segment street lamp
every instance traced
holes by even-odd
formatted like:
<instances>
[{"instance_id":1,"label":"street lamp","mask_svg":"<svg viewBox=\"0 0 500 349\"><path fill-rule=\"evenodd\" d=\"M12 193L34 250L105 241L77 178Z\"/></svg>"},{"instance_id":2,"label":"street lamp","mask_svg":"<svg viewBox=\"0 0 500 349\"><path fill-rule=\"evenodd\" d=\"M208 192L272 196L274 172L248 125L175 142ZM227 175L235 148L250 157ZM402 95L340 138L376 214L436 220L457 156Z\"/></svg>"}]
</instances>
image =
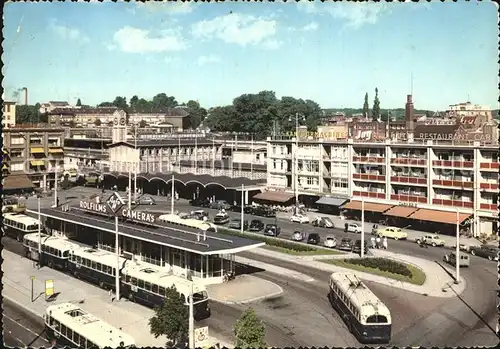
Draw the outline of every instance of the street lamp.
<instances>
[{"instance_id":1,"label":"street lamp","mask_svg":"<svg viewBox=\"0 0 500 349\"><path fill-rule=\"evenodd\" d=\"M190 281L191 283L191 290L189 298L189 320L188 324L189 338L189 349L195 349L194 322L194 303L193 296L194 292L193 289L194 283L191 270L189 270L186 275L186 279Z\"/></svg>"},{"instance_id":2,"label":"street lamp","mask_svg":"<svg viewBox=\"0 0 500 349\"><path fill-rule=\"evenodd\" d=\"M299 116L301 121L306 119L303 115L299 115L299 113L295 113L295 149L292 153L292 160L293 174L292 172L294 186L295 200L295 214L297 214L299 201L298 200L298 166L297 155L299 144L298 138L299 128ZM289 119L290 123L292 121L292 117L290 115Z\"/></svg>"},{"instance_id":3,"label":"street lamp","mask_svg":"<svg viewBox=\"0 0 500 349\"><path fill-rule=\"evenodd\" d=\"M42 252L41 247L41 214L40 212L41 208L40 199L40 195L37 195L37 199L38 217L38 266L41 267Z\"/></svg>"},{"instance_id":4,"label":"street lamp","mask_svg":"<svg viewBox=\"0 0 500 349\"><path fill-rule=\"evenodd\" d=\"M137 125L134 125L134 200L137 201L137 163L136 159L137 145Z\"/></svg>"},{"instance_id":5,"label":"street lamp","mask_svg":"<svg viewBox=\"0 0 500 349\"><path fill-rule=\"evenodd\" d=\"M240 228L241 230L242 235L244 231L244 186L242 183L241 188L241 226Z\"/></svg>"},{"instance_id":6,"label":"street lamp","mask_svg":"<svg viewBox=\"0 0 500 349\"><path fill-rule=\"evenodd\" d=\"M360 254L361 258L364 258L365 238L364 240L365 234L364 228L365 226L365 202L363 197L361 200L361 252Z\"/></svg>"},{"instance_id":7,"label":"street lamp","mask_svg":"<svg viewBox=\"0 0 500 349\"><path fill-rule=\"evenodd\" d=\"M457 207L456 212L456 249L455 253L456 257L456 278L455 282L457 285L460 281L460 262L459 264L460 258L459 237L460 227L459 210Z\"/></svg>"}]
</instances>

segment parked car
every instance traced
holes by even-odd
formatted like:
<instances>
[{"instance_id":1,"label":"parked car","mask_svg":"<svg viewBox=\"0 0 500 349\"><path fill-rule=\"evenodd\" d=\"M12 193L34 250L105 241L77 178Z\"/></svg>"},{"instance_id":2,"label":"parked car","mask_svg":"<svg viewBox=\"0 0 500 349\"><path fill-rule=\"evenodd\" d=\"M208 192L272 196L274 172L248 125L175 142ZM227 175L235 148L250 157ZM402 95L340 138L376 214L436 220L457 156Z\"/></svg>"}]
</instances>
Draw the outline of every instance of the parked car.
<instances>
[{"instance_id":1,"label":"parked car","mask_svg":"<svg viewBox=\"0 0 500 349\"><path fill-rule=\"evenodd\" d=\"M459 267L469 267L470 265L470 256L464 253L460 253L459 256ZM454 266L456 266L456 253L454 252L450 252L452 253L445 254L443 258L444 261Z\"/></svg>"},{"instance_id":2,"label":"parked car","mask_svg":"<svg viewBox=\"0 0 500 349\"><path fill-rule=\"evenodd\" d=\"M327 236L324 242L324 246L330 248L335 248L337 245L337 241L336 237L332 236Z\"/></svg>"},{"instance_id":3,"label":"parked car","mask_svg":"<svg viewBox=\"0 0 500 349\"><path fill-rule=\"evenodd\" d=\"M401 228L393 227L383 227L385 228L380 228L376 230L376 234L375 235L382 238L383 237L391 238L395 240L403 240L407 239L408 235L406 232L402 231L402 229Z\"/></svg>"},{"instance_id":4,"label":"parked car","mask_svg":"<svg viewBox=\"0 0 500 349\"><path fill-rule=\"evenodd\" d=\"M309 219L307 216L299 214L295 214L290 217L290 221L293 222L301 224L308 223L309 223Z\"/></svg>"},{"instance_id":5,"label":"parked car","mask_svg":"<svg viewBox=\"0 0 500 349\"><path fill-rule=\"evenodd\" d=\"M193 199L189 201L189 204L192 206L203 207L207 208L210 207L210 202L208 199L198 198L197 199Z\"/></svg>"},{"instance_id":6,"label":"parked car","mask_svg":"<svg viewBox=\"0 0 500 349\"><path fill-rule=\"evenodd\" d=\"M214 224L216 224L220 225L228 223L230 221L230 217L226 214L228 213L220 212L216 214L213 219Z\"/></svg>"},{"instance_id":7,"label":"parked car","mask_svg":"<svg viewBox=\"0 0 500 349\"><path fill-rule=\"evenodd\" d=\"M312 221L312 225L316 227L329 228L335 228L335 226L333 222L330 218L326 217L320 217L318 216Z\"/></svg>"},{"instance_id":8,"label":"parked car","mask_svg":"<svg viewBox=\"0 0 500 349\"><path fill-rule=\"evenodd\" d=\"M204 220L206 216L207 221L209 218L209 213L204 211L205 210L195 210L197 211L192 211L189 217L193 219Z\"/></svg>"},{"instance_id":9,"label":"parked car","mask_svg":"<svg viewBox=\"0 0 500 349\"><path fill-rule=\"evenodd\" d=\"M154 198L150 196L140 196L142 197L138 198L136 203L140 205L156 205L156 202Z\"/></svg>"},{"instance_id":10,"label":"parked car","mask_svg":"<svg viewBox=\"0 0 500 349\"><path fill-rule=\"evenodd\" d=\"M295 231L292 235L292 240L295 241L302 241L304 240L306 236L304 232L299 231Z\"/></svg>"},{"instance_id":11,"label":"parked car","mask_svg":"<svg viewBox=\"0 0 500 349\"><path fill-rule=\"evenodd\" d=\"M361 226L356 223L345 223L344 226L344 231L347 232L357 233L361 233Z\"/></svg>"},{"instance_id":12,"label":"parked car","mask_svg":"<svg viewBox=\"0 0 500 349\"><path fill-rule=\"evenodd\" d=\"M253 207L251 206L244 206L243 208L243 212L246 214L253 214ZM231 206L231 210L235 212L241 213L241 205Z\"/></svg>"},{"instance_id":13,"label":"parked car","mask_svg":"<svg viewBox=\"0 0 500 349\"><path fill-rule=\"evenodd\" d=\"M470 252L470 250L471 246L467 244L464 243L460 243L459 246L459 250L466 252ZM455 249L456 249L456 244L452 247Z\"/></svg>"},{"instance_id":14,"label":"parked car","mask_svg":"<svg viewBox=\"0 0 500 349\"><path fill-rule=\"evenodd\" d=\"M241 228L241 219L232 219L229 223L229 227L233 229L236 229L240 230ZM248 230L248 221L246 220L244 220L243 225L243 230Z\"/></svg>"},{"instance_id":15,"label":"parked car","mask_svg":"<svg viewBox=\"0 0 500 349\"><path fill-rule=\"evenodd\" d=\"M361 250L361 239L357 239L354 243L352 248L352 252L356 254L360 254ZM365 254L368 253L368 242L366 239L364 242L364 252Z\"/></svg>"},{"instance_id":16,"label":"parked car","mask_svg":"<svg viewBox=\"0 0 500 349\"><path fill-rule=\"evenodd\" d=\"M350 238L342 238L339 244L337 244L337 248L341 250L350 251L352 251L353 245L353 240Z\"/></svg>"},{"instance_id":17,"label":"parked car","mask_svg":"<svg viewBox=\"0 0 500 349\"><path fill-rule=\"evenodd\" d=\"M263 229L265 225L264 224L261 220L252 220L250 223L249 227L249 231L257 232L262 230Z\"/></svg>"},{"instance_id":18,"label":"parked car","mask_svg":"<svg viewBox=\"0 0 500 349\"><path fill-rule=\"evenodd\" d=\"M498 261L498 257L499 249L495 247L486 245L481 245L483 246L471 246L470 248L470 252L472 255L479 256L484 258L488 258L489 260L493 260Z\"/></svg>"},{"instance_id":19,"label":"parked car","mask_svg":"<svg viewBox=\"0 0 500 349\"><path fill-rule=\"evenodd\" d=\"M281 231L281 228L275 224L267 224L264 229L264 235L278 237Z\"/></svg>"},{"instance_id":20,"label":"parked car","mask_svg":"<svg viewBox=\"0 0 500 349\"><path fill-rule=\"evenodd\" d=\"M426 234L422 237L420 237L415 240L415 242L419 244L423 243L427 245L430 245L434 247L439 246L443 246L445 245L445 241L443 239L442 240L438 234Z\"/></svg>"},{"instance_id":21,"label":"parked car","mask_svg":"<svg viewBox=\"0 0 500 349\"><path fill-rule=\"evenodd\" d=\"M308 235L307 242L309 244L317 245L319 244L321 239L320 240L320 235L316 233L311 233Z\"/></svg>"},{"instance_id":22,"label":"parked car","mask_svg":"<svg viewBox=\"0 0 500 349\"><path fill-rule=\"evenodd\" d=\"M257 216L273 218L276 217L276 213L272 208L265 206L257 206L252 208L252 214Z\"/></svg>"},{"instance_id":23,"label":"parked car","mask_svg":"<svg viewBox=\"0 0 500 349\"><path fill-rule=\"evenodd\" d=\"M217 200L209 204L209 208L215 209L222 210L222 209L227 210L231 209L232 205L230 205L227 201L223 200Z\"/></svg>"}]
</instances>

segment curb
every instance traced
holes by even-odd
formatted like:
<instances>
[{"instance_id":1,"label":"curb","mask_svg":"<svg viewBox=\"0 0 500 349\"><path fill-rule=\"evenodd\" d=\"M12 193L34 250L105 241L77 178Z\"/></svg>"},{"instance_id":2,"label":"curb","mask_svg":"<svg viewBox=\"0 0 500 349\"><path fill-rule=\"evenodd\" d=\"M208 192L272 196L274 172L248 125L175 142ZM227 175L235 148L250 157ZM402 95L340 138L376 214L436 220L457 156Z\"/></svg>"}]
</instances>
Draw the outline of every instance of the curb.
<instances>
[{"instance_id":1,"label":"curb","mask_svg":"<svg viewBox=\"0 0 500 349\"><path fill-rule=\"evenodd\" d=\"M40 314L35 311L36 310L31 309L25 305L15 300L9 296L3 295L2 293L2 297L10 302L15 304L16 306L25 310L29 312L33 315L37 317L39 317L43 319L43 315L45 314Z\"/></svg>"}]
</instances>

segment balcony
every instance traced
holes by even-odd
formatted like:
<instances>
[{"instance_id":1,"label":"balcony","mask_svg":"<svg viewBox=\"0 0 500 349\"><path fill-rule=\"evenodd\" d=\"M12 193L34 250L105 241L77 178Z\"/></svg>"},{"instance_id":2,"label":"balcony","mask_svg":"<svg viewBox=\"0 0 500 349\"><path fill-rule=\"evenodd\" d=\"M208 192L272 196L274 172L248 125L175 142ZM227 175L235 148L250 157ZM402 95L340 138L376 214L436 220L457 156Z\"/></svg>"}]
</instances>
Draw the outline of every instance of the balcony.
<instances>
[{"instance_id":1,"label":"balcony","mask_svg":"<svg viewBox=\"0 0 500 349\"><path fill-rule=\"evenodd\" d=\"M393 200L401 202L406 202L423 203L427 203L427 198L424 196L419 196L403 194L391 194L391 200Z\"/></svg>"},{"instance_id":2,"label":"balcony","mask_svg":"<svg viewBox=\"0 0 500 349\"><path fill-rule=\"evenodd\" d=\"M497 183L480 183L480 189L495 191L496 192L498 190L499 186Z\"/></svg>"},{"instance_id":3,"label":"balcony","mask_svg":"<svg viewBox=\"0 0 500 349\"><path fill-rule=\"evenodd\" d=\"M481 162L480 165L480 169L483 170L491 170L498 171L500 167L500 162Z\"/></svg>"},{"instance_id":4,"label":"balcony","mask_svg":"<svg viewBox=\"0 0 500 349\"><path fill-rule=\"evenodd\" d=\"M353 175L353 179L371 181L378 181L385 182L385 175L381 175L363 174L356 173L354 174Z\"/></svg>"},{"instance_id":5,"label":"balcony","mask_svg":"<svg viewBox=\"0 0 500 349\"><path fill-rule=\"evenodd\" d=\"M383 164L385 163L385 159L384 157L366 156L353 156L353 162L362 163L374 163Z\"/></svg>"},{"instance_id":6,"label":"balcony","mask_svg":"<svg viewBox=\"0 0 500 349\"><path fill-rule=\"evenodd\" d=\"M443 180L435 179L437 180L433 180L433 185L436 185L448 187L456 187L464 189L473 189L473 182L467 182L452 180Z\"/></svg>"},{"instance_id":7,"label":"balcony","mask_svg":"<svg viewBox=\"0 0 500 349\"><path fill-rule=\"evenodd\" d=\"M481 203L480 205L480 209L482 210L497 211L498 207L498 204Z\"/></svg>"},{"instance_id":8,"label":"balcony","mask_svg":"<svg viewBox=\"0 0 500 349\"><path fill-rule=\"evenodd\" d=\"M427 179L425 178L414 177L398 176L391 176L391 182L406 184L416 184L427 185Z\"/></svg>"},{"instance_id":9,"label":"balcony","mask_svg":"<svg viewBox=\"0 0 500 349\"><path fill-rule=\"evenodd\" d=\"M444 199L433 199L431 204L437 205L450 206L454 207L467 208L473 208L473 202L465 202L460 200Z\"/></svg>"},{"instance_id":10,"label":"balcony","mask_svg":"<svg viewBox=\"0 0 500 349\"><path fill-rule=\"evenodd\" d=\"M357 196L370 198L374 198L385 199L385 193L373 192L357 191L353 191L353 196Z\"/></svg>"},{"instance_id":11,"label":"balcony","mask_svg":"<svg viewBox=\"0 0 500 349\"><path fill-rule=\"evenodd\" d=\"M473 166L473 161L458 161L440 160L435 160L432 162L433 166L444 167L464 168L472 168Z\"/></svg>"},{"instance_id":12,"label":"balcony","mask_svg":"<svg viewBox=\"0 0 500 349\"><path fill-rule=\"evenodd\" d=\"M416 166L426 166L428 161L424 158L391 158L391 164L394 165Z\"/></svg>"}]
</instances>

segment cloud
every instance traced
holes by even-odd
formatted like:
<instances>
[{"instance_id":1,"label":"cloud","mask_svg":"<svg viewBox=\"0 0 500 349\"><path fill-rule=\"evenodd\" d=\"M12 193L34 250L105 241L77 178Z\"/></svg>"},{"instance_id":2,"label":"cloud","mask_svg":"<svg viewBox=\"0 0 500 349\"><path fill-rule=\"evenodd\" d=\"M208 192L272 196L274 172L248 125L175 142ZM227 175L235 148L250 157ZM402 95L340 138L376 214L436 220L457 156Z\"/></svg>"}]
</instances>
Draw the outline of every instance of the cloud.
<instances>
[{"instance_id":1,"label":"cloud","mask_svg":"<svg viewBox=\"0 0 500 349\"><path fill-rule=\"evenodd\" d=\"M325 3L318 7L315 3L307 2L299 2L297 5L300 10L309 14L323 15L327 14L337 19L345 21L345 26L353 28L358 28L366 24L376 24L381 15L391 12L388 4L378 3L343 3L339 2L333 3Z\"/></svg>"},{"instance_id":2,"label":"cloud","mask_svg":"<svg viewBox=\"0 0 500 349\"><path fill-rule=\"evenodd\" d=\"M164 58L164 62L168 64L174 64L179 62L181 60L177 57L167 56Z\"/></svg>"},{"instance_id":3,"label":"cloud","mask_svg":"<svg viewBox=\"0 0 500 349\"><path fill-rule=\"evenodd\" d=\"M90 41L88 37L82 33L81 33L79 29L73 28L66 26L58 24L55 20L51 20L48 27L51 31L62 39L68 41L77 41L85 43Z\"/></svg>"},{"instance_id":4,"label":"cloud","mask_svg":"<svg viewBox=\"0 0 500 349\"><path fill-rule=\"evenodd\" d=\"M275 50L281 47L283 43L282 41L274 39L268 39L263 42L262 45L263 48L269 50Z\"/></svg>"},{"instance_id":5,"label":"cloud","mask_svg":"<svg viewBox=\"0 0 500 349\"><path fill-rule=\"evenodd\" d=\"M192 33L194 37L202 39L212 39L216 38L228 43L237 44L243 46L260 44L276 34L276 21L261 17L256 17L249 15L244 15L235 13L217 17L211 20L203 20L192 25Z\"/></svg>"},{"instance_id":6,"label":"cloud","mask_svg":"<svg viewBox=\"0 0 500 349\"><path fill-rule=\"evenodd\" d=\"M143 8L153 12L156 11L161 11L166 12L173 15L178 15L187 14L193 12L198 6L198 4L191 2L172 2L170 1L166 2L148 1L144 3L140 3L136 4Z\"/></svg>"},{"instance_id":7,"label":"cloud","mask_svg":"<svg viewBox=\"0 0 500 349\"><path fill-rule=\"evenodd\" d=\"M319 28L319 24L316 22L313 21L308 24L302 27L297 28L295 27L291 27L287 29L290 31L300 31L305 32L314 31L318 29Z\"/></svg>"},{"instance_id":8,"label":"cloud","mask_svg":"<svg viewBox=\"0 0 500 349\"><path fill-rule=\"evenodd\" d=\"M211 54L207 56L204 55L199 57L198 56L197 63L200 66L202 66L209 63L215 63L220 62L220 58L218 56Z\"/></svg>"},{"instance_id":9,"label":"cloud","mask_svg":"<svg viewBox=\"0 0 500 349\"><path fill-rule=\"evenodd\" d=\"M167 52L168 51L178 51L186 49L188 46L183 37L182 36L180 29L169 29L160 31L160 35L151 35L150 31L127 26L125 26L116 32L113 37L114 42L121 51L129 53Z\"/></svg>"}]
</instances>

